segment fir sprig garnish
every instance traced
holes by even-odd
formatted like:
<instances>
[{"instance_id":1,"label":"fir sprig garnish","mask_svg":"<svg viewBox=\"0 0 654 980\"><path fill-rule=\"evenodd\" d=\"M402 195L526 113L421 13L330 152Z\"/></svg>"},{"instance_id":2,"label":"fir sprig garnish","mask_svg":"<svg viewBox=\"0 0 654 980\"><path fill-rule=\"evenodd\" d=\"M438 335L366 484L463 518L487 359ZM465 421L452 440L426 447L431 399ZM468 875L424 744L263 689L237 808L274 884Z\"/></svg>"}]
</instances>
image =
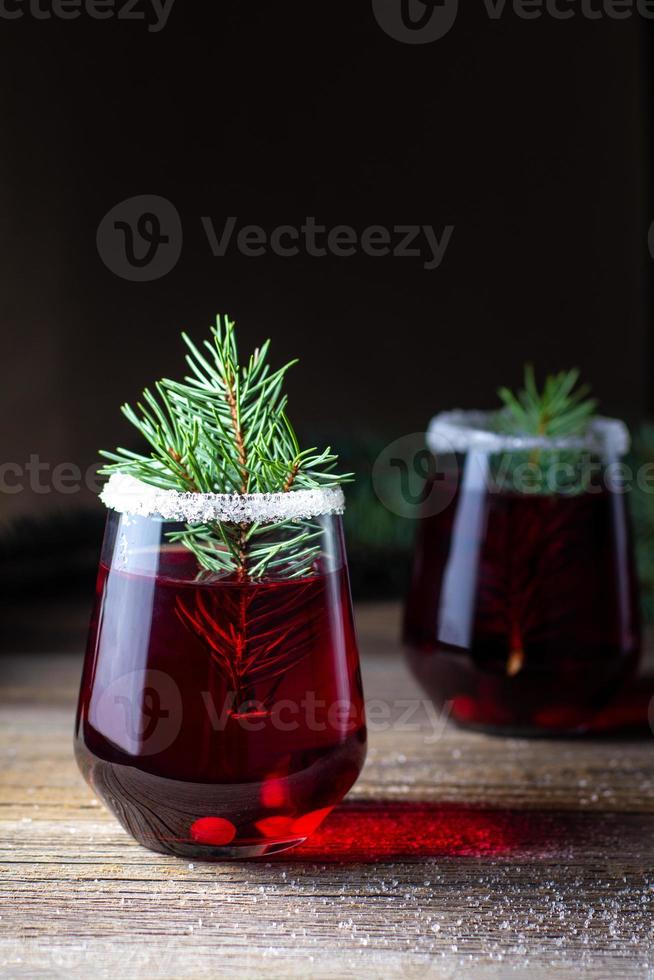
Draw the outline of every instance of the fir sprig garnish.
<instances>
[{"instance_id":1,"label":"fir sprig garnish","mask_svg":"<svg viewBox=\"0 0 654 980\"><path fill-rule=\"evenodd\" d=\"M591 387L584 384L578 387L579 373L578 368L546 376L543 388L539 391L535 378L533 366L529 363L524 370L524 387L516 393L505 387L498 388L498 394L506 408L500 419L499 425L502 430L522 435L549 437L570 437L583 435L597 407L597 401L589 396Z\"/></svg>"},{"instance_id":2,"label":"fir sprig garnish","mask_svg":"<svg viewBox=\"0 0 654 980\"><path fill-rule=\"evenodd\" d=\"M537 448L500 455L494 462L494 477L499 488L514 493L551 497L552 505L525 510L518 508L513 511L513 545L508 557L506 586L502 594L509 639L505 669L507 676L512 677L523 671L529 639L538 631L538 612L533 616L534 599L539 565L546 560L556 567L561 526L569 512L556 507L556 496L583 493L585 485L583 453L574 447L556 448L537 444ZM524 368L524 386L515 393L504 387L497 392L505 407L497 416L497 430L510 435L548 439L583 438L598 406L587 385L578 385L580 371L573 369L546 376L543 387L539 391L532 364ZM489 601L499 601L490 594Z\"/></svg>"},{"instance_id":3,"label":"fir sprig garnish","mask_svg":"<svg viewBox=\"0 0 654 980\"><path fill-rule=\"evenodd\" d=\"M239 359L234 322L218 315L209 339L199 349L186 334L181 334L188 349L186 360L190 373L181 381L161 379L152 390L146 389L135 409L126 403L121 410L150 446L149 455L120 447L114 452L101 452L111 462L99 472L106 474L120 472L157 487L189 492L241 494L281 492L335 486L348 481L352 474L335 474L336 457L329 448L321 452L314 448L302 450L286 412L287 399L282 389L286 373L296 360L274 371L268 366L269 340L256 350L242 367ZM259 578L269 570L293 578L309 572L319 549L315 542L321 530L309 521L281 521L274 525L213 523L189 525L168 535L193 551L202 567L215 573L236 573L242 577Z\"/></svg>"},{"instance_id":4,"label":"fir sprig garnish","mask_svg":"<svg viewBox=\"0 0 654 980\"><path fill-rule=\"evenodd\" d=\"M590 395L589 385L578 385L579 370L573 369L546 376L542 389L537 386L533 367L527 364L524 371L524 386L515 392L505 387L497 390L504 407L495 416L495 428L500 433L512 436L550 440L583 439L594 417L597 403ZM583 465L588 453L573 446L553 447L545 443L540 447L503 453L493 458L492 467L495 480L500 488L520 493L541 494L577 493L583 491L588 474Z\"/></svg>"}]
</instances>

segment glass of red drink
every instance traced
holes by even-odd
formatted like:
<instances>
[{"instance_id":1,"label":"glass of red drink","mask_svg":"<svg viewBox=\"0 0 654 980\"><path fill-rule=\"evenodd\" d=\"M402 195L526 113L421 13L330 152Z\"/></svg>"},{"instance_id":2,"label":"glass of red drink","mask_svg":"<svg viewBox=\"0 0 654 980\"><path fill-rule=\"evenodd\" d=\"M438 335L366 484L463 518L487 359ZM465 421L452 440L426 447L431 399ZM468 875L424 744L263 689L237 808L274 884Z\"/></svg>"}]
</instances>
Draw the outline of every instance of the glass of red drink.
<instances>
[{"instance_id":1,"label":"glass of red drink","mask_svg":"<svg viewBox=\"0 0 654 980\"><path fill-rule=\"evenodd\" d=\"M404 637L412 668L433 700L461 725L504 733L527 735L583 732L637 670L640 650L640 630L630 528L619 458L628 450L628 433L620 421L595 417L583 437L553 438L503 435L493 430L494 413L449 412L433 419L427 439L437 463L426 491L417 536L411 587L405 610Z\"/></svg>"},{"instance_id":2,"label":"glass of red drink","mask_svg":"<svg viewBox=\"0 0 654 980\"><path fill-rule=\"evenodd\" d=\"M340 489L303 490L281 494L221 495L157 491L130 478L111 478L108 517L78 708L75 743L78 765L92 788L136 840L150 849L179 856L214 860L266 855L294 846L309 836L352 786L364 763L366 738L362 692L341 523L342 495ZM231 521L246 537L255 523L258 528L257 547L279 544L279 558L269 561L264 575L210 572L174 532L183 533L198 506L224 526ZM288 537L309 533L311 542L298 560ZM256 551L251 551L250 569L256 565Z\"/></svg>"}]
</instances>

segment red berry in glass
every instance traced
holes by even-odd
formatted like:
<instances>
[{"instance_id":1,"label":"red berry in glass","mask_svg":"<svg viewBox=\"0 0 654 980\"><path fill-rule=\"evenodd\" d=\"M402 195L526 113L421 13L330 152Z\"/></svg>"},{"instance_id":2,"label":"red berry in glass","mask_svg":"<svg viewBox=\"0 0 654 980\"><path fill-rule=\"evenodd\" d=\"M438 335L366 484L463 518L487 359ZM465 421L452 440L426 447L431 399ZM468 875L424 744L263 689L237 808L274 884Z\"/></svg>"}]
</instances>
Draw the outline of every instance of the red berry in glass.
<instances>
[{"instance_id":1,"label":"red berry in glass","mask_svg":"<svg viewBox=\"0 0 654 980\"><path fill-rule=\"evenodd\" d=\"M364 710L340 517L342 501L331 453L301 452L285 415L280 372L270 372L265 361L267 345L243 369L238 366L233 324L219 321L205 353L188 342L193 375L182 383L162 382L156 400L146 394L140 416L127 412L154 449L152 456L112 454L111 477L103 496L110 509L78 709L76 752L80 768L92 787L138 841L153 849L182 856L212 859L263 855L295 845L312 833L352 786L365 760Z\"/></svg>"}]
</instances>

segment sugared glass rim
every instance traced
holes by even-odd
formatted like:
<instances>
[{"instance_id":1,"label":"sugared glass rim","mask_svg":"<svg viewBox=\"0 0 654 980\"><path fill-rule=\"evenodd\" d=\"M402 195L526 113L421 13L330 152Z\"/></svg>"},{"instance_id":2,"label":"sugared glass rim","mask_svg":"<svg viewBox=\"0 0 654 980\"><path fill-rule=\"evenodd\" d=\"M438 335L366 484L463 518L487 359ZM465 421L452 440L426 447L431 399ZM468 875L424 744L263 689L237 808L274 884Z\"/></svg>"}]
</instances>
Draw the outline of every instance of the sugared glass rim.
<instances>
[{"instance_id":1,"label":"sugared glass rim","mask_svg":"<svg viewBox=\"0 0 654 980\"><path fill-rule=\"evenodd\" d=\"M125 514L198 524L214 521L228 523L263 523L342 514L345 506L343 491L340 487L297 490L275 493L229 494L183 492L155 487L126 474L113 473L100 493L100 498L109 509Z\"/></svg>"},{"instance_id":2,"label":"sugared glass rim","mask_svg":"<svg viewBox=\"0 0 654 980\"><path fill-rule=\"evenodd\" d=\"M463 453L475 450L488 453L515 452L536 449L561 449L587 450L606 459L616 459L629 451L630 437L627 427L621 420L599 416L594 417L589 424L585 434L580 437L543 437L498 433L493 427L497 424L498 411L460 410L442 412L431 419L427 433L427 444L432 453Z\"/></svg>"}]
</instances>

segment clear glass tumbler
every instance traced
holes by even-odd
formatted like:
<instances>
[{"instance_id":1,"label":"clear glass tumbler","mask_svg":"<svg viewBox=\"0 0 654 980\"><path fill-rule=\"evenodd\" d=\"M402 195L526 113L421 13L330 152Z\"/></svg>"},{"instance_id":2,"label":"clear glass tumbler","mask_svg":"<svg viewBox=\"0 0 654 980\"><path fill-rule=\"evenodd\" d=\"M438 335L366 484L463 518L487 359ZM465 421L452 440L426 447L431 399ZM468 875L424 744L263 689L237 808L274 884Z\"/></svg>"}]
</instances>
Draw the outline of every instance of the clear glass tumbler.
<instances>
[{"instance_id":1,"label":"clear glass tumbler","mask_svg":"<svg viewBox=\"0 0 654 980\"><path fill-rule=\"evenodd\" d=\"M131 835L147 848L184 857L214 860L265 855L294 846L311 834L354 783L364 763L366 740L363 700L341 523L341 490L316 490L264 495L192 495L135 487L132 499L112 476L109 510L79 701L75 738L77 761L85 779ZM246 574L207 571L183 541L199 504L216 512L214 527L241 536L246 548L252 527L258 528L257 544L250 549ZM262 547L269 559L265 574L257 574L256 564Z\"/></svg>"},{"instance_id":2,"label":"clear glass tumbler","mask_svg":"<svg viewBox=\"0 0 654 980\"><path fill-rule=\"evenodd\" d=\"M461 724L505 733L552 734L582 732L636 671L640 649L638 602L624 480L619 460L629 446L628 433L620 421L596 418L584 437L559 439L502 435L493 430L494 413L449 412L433 419L427 441L437 460L434 495L425 494L427 510L419 523L410 593L406 604L404 638L413 670L435 702Z\"/></svg>"}]
</instances>

